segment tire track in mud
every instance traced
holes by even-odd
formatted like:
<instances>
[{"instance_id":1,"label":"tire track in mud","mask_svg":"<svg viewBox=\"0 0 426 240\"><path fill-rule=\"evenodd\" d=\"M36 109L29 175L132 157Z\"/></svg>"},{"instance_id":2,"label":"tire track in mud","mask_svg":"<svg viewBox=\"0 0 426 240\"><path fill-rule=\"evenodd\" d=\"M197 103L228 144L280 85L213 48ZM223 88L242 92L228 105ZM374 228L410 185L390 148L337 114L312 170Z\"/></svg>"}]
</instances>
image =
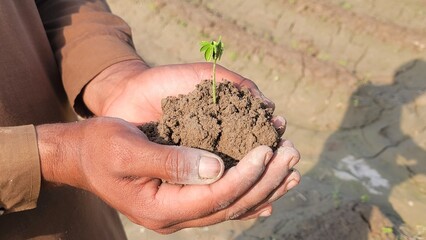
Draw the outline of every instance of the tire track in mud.
<instances>
[{"instance_id":1,"label":"tire track in mud","mask_svg":"<svg viewBox=\"0 0 426 240\"><path fill-rule=\"evenodd\" d=\"M353 1L331 0L327 0L327 2L362 15L369 15L382 22L392 22L403 27L415 29L423 31L426 24L426 2L422 0L415 0L393 1L391 2L387 0L357 0Z\"/></svg>"},{"instance_id":2,"label":"tire track in mud","mask_svg":"<svg viewBox=\"0 0 426 240\"><path fill-rule=\"evenodd\" d=\"M297 0L294 4L290 4L289 1L282 0L283 6L295 9L300 14L306 17L314 17L318 19L322 19L327 22L348 26L354 34L360 34L371 35L385 43L389 42L398 45L403 48L407 48L416 51L421 51L426 50L415 43L426 45L426 33L425 29L418 29L405 27L400 25L396 22L390 21L385 21L378 20L377 16L373 16L365 13L357 13L348 9L345 9L345 5L340 5L330 4L329 1L319 0Z\"/></svg>"},{"instance_id":3,"label":"tire track in mud","mask_svg":"<svg viewBox=\"0 0 426 240\"><path fill-rule=\"evenodd\" d=\"M233 7L227 6L230 4L220 4L220 1L211 1L200 3L197 1L191 1L198 5L202 5L209 9L214 13L219 14L224 17L233 18L243 18L246 25L253 26L253 21L260 21L266 24L266 28L274 25L283 18L289 17L293 19L295 15L305 19L314 19L313 21L323 22L331 26L338 26L340 29L343 25L355 34L361 34L370 35L384 42L390 42L398 45L401 47L411 49L415 51L421 51L426 50L419 45L426 44L426 29L419 27L409 27L407 22L407 24L395 21L395 19L383 18L377 15L372 15L365 12L367 11L356 11L352 10L352 4L346 5L341 0L339 5L329 0L288 0L270 1L264 0L249 4L231 3ZM267 19L246 19L247 15L237 14L232 14L235 10L231 8L243 8L250 14L251 9L258 13L258 16ZM419 19L409 19L413 22L422 22L426 17L419 17ZM263 12L259 13L259 8L263 8ZM426 3L424 9L426 13ZM290 16L285 16L287 12Z\"/></svg>"}]
</instances>

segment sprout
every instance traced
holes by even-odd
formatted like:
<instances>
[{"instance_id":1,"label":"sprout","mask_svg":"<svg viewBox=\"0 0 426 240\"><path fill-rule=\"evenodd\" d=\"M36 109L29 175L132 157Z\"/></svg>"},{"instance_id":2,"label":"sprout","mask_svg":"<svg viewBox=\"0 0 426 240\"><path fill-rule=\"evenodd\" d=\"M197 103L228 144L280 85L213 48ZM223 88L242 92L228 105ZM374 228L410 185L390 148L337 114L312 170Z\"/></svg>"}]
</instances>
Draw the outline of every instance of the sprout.
<instances>
[{"instance_id":1,"label":"sprout","mask_svg":"<svg viewBox=\"0 0 426 240\"><path fill-rule=\"evenodd\" d=\"M213 61L212 76L212 91L213 103L216 104L216 65L217 61L221 58L224 49L224 45L221 40L221 36L220 36L218 41L203 41L199 44L201 45L200 52L204 52L204 57L206 61Z\"/></svg>"}]
</instances>

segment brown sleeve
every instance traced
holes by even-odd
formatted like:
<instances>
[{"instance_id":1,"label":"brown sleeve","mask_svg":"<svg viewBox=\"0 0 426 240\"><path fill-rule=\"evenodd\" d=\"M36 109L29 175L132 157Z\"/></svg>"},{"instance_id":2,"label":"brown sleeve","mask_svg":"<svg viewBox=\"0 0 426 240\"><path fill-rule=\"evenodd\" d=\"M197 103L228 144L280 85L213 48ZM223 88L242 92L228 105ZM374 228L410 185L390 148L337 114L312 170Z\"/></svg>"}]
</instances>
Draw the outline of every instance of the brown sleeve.
<instances>
[{"instance_id":1,"label":"brown sleeve","mask_svg":"<svg viewBox=\"0 0 426 240\"><path fill-rule=\"evenodd\" d=\"M82 106L76 106L76 98L82 91L86 84L104 69L114 64L122 61L140 59L134 48L131 37L131 31L128 25L120 18L111 13L105 1L101 0L83 1L85 0L38 0L37 5L51 45L61 72L63 84L68 96L69 102L73 105L75 109Z\"/></svg>"},{"instance_id":2,"label":"brown sleeve","mask_svg":"<svg viewBox=\"0 0 426 240\"><path fill-rule=\"evenodd\" d=\"M25 210L35 208L40 190L41 175L40 170L40 163L35 129L33 125L27 125L16 127L0 127L0 214Z\"/></svg>"}]
</instances>

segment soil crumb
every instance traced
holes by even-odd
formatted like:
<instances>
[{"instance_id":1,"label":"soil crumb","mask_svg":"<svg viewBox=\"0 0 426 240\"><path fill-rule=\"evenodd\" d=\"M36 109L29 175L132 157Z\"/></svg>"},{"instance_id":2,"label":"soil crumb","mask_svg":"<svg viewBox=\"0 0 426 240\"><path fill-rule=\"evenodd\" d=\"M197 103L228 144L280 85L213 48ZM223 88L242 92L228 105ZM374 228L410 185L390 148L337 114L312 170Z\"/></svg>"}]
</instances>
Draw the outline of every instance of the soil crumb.
<instances>
[{"instance_id":1,"label":"soil crumb","mask_svg":"<svg viewBox=\"0 0 426 240\"><path fill-rule=\"evenodd\" d=\"M253 97L248 89L239 89L227 81L217 84L217 104L213 103L211 92L211 82L207 80L196 86L195 90L186 95L180 95L176 97L168 97L162 101L163 116L159 122L153 122L145 124L139 127L148 137L152 141L162 144L175 145L180 145L202 149L210 151L218 155L224 160L226 168L232 167L252 149L261 145L266 145L276 150L280 137L270 121L273 115L273 109L267 107L260 99Z\"/></svg>"}]
</instances>

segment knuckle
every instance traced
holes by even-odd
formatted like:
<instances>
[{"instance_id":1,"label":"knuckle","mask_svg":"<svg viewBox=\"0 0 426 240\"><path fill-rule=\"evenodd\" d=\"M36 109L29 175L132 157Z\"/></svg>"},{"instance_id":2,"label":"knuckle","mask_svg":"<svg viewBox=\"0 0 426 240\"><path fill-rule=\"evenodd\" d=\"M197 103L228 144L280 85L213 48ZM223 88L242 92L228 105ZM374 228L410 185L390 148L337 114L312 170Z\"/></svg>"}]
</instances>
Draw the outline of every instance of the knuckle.
<instances>
[{"instance_id":1,"label":"knuckle","mask_svg":"<svg viewBox=\"0 0 426 240\"><path fill-rule=\"evenodd\" d=\"M171 149L167 154L165 165L164 164L166 176L168 179L169 180L177 181L179 178L179 173L178 175L179 169L179 164L177 158L178 158L178 154L176 150L173 148L171 148Z\"/></svg>"},{"instance_id":2,"label":"knuckle","mask_svg":"<svg viewBox=\"0 0 426 240\"><path fill-rule=\"evenodd\" d=\"M230 207L231 201L225 200L227 201L219 201L214 204L216 206L213 208L213 212L216 212L224 209L228 207L229 205Z\"/></svg>"},{"instance_id":3,"label":"knuckle","mask_svg":"<svg viewBox=\"0 0 426 240\"><path fill-rule=\"evenodd\" d=\"M181 182L185 180L190 172L190 167L184 159L183 160L180 153L181 151L181 147L172 147L170 151L168 153L166 158L165 167L165 171L167 176L169 180L176 182Z\"/></svg>"},{"instance_id":4,"label":"knuckle","mask_svg":"<svg viewBox=\"0 0 426 240\"><path fill-rule=\"evenodd\" d=\"M227 211L225 216L226 220L233 220L237 219L245 213L248 212L249 209L247 208L240 208L240 209L232 211Z\"/></svg>"},{"instance_id":5,"label":"knuckle","mask_svg":"<svg viewBox=\"0 0 426 240\"><path fill-rule=\"evenodd\" d=\"M290 167L295 166L293 165L297 164L300 159L300 154L298 150L293 147L287 146L283 146L278 149L278 154L281 155L283 160L289 163Z\"/></svg>"}]
</instances>

